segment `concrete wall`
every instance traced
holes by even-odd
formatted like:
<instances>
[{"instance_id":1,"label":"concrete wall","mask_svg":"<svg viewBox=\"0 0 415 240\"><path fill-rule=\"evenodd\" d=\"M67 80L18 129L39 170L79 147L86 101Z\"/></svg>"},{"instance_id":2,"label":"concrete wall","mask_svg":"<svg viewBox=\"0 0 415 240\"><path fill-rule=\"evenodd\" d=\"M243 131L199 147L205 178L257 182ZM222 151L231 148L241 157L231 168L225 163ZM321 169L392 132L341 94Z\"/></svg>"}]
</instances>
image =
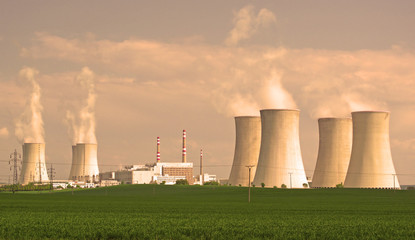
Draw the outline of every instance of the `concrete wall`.
<instances>
[{"instance_id":1,"label":"concrete wall","mask_svg":"<svg viewBox=\"0 0 415 240\"><path fill-rule=\"evenodd\" d=\"M352 135L353 131L351 118L321 118L318 120L319 128L319 147L317 160L312 182L312 187L325 188L336 187L337 184L344 183L351 155L352 141Z\"/></svg>"},{"instance_id":2,"label":"concrete wall","mask_svg":"<svg viewBox=\"0 0 415 240\"><path fill-rule=\"evenodd\" d=\"M275 186L280 187L283 183L289 188L304 188L303 183L307 184L307 181L302 160L299 138L299 111L287 109L271 109L267 110L261 110L261 118L262 128L260 152L258 162L254 183L255 185L260 186L263 182L267 188Z\"/></svg>"},{"instance_id":3,"label":"concrete wall","mask_svg":"<svg viewBox=\"0 0 415 240\"><path fill-rule=\"evenodd\" d=\"M22 168L19 180L19 183L23 184L27 184L31 182L48 182L49 178L47 173L47 169L45 161L45 143L24 143L22 147L23 151L23 159Z\"/></svg>"},{"instance_id":4,"label":"concrete wall","mask_svg":"<svg viewBox=\"0 0 415 240\"><path fill-rule=\"evenodd\" d=\"M261 118L253 116L242 116L238 117L235 117L235 128L236 132L234 157L232 167L230 174L228 183L235 186L240 185L244 186L248 186L249 179L249 175L248 168L245 166L253 165L251 172L251 183L254 179L259 155L261 139Z\"/></svg>"},{"instance_id":5,"label":"concrete wall","mask_svg":"<svg viewBox=\"0 0 415 240\"><path fill-rule=\"evenodd\" d=\"M363 112L352 112L353 128L353 144L350 162L344 186L348 188L399 188L399 184L394 167L391 154L389 138L389 128L390 112L361 111Z\"/></svg>"}]
</instances>

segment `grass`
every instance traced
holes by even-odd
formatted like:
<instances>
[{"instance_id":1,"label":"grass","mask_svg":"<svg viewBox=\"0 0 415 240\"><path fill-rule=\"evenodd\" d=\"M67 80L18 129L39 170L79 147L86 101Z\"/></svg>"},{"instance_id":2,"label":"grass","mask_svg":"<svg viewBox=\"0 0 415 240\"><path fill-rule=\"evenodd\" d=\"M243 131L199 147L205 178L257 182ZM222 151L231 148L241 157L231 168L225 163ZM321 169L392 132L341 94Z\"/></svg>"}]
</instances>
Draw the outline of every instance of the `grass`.
<instances>
[{"instance_id":1,"label":"grass","mask_svg":"<svg viewBox=\"0 0 415 240\"><path fill-rule=\"evenodd\" d=\"M320 189L300 190L252 188L251 204L247 204L247 188L237 187L199 186L126 185L121 186L83 190L67 191L45 192L33 194L21 193L0 193L0 239L408 239L415 238L415 191L372 190L364 189Z\"/></svg>"}]
</instances>

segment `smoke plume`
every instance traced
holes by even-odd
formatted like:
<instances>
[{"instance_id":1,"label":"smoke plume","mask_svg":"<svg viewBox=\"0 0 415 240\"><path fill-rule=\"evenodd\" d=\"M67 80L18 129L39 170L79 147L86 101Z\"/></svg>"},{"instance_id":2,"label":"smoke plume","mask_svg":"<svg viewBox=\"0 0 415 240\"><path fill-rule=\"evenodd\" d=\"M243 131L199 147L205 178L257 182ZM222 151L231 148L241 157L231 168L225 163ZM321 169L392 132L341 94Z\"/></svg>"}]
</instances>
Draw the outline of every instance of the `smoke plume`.
<instances>
[{"instance_id":1,"label":"smoke plume","mask_svg":"<svg viewBox=\"0 0 415 240\"><path fill-rule=\"evenodd\" d=\"M15 130L15 134L19 142L44 143L44 129L43 125L42 112L43 108L40 101L41 95L41 90L39 85L35 78L38 72L35 68L24 67L19 73L20 77L26 80L31 86L31 93L29 98L26 103L24 111L20 117L16 122Z\"/></svg>"},{"instance_id":2,"label":"smoke plume","mask_svg":"<svg viewBox=\"0 0 415 240\"><path fill-rule=\"evenodd\" d=\"M73 141L73 143L97 143L95 132L96 127L95 112L96 94L94 81L95 75L88 67L84 67L81 72L76 78L77 82L83 90L86 90L86 96L84 100L79 107L72 111L68 110L66 113L66 119L69 126Z\"/></svg>"}]
</instances>

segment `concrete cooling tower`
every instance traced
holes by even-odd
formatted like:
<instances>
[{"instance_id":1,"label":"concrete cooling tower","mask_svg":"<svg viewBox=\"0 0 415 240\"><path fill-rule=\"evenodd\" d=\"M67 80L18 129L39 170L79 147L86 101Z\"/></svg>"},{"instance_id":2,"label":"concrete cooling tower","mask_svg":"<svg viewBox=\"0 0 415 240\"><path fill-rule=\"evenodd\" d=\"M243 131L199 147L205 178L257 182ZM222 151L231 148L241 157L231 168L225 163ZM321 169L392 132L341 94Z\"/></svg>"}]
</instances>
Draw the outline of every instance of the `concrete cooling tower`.
<instances>
[{"instance_id":1,"label":"concrete cooling tower","mask_svg":"<svg viewBox=\"0 0 415 240\"><path fill-rule=\"evenodd\" d=\"M49 180L46 167L45 160L45 143L24 143L22 147L23 149L23 158L22 169L19 183L23 184L27 184L31 182L48 182Z\"/></svg>"},{"instance_id":2,"label":"concrete cooling tower","mask_svg":"<svg viewBox=\"0 0 415 240\"><path fill-rule=\"evenodd\" d=\"M348 188L400 188L392 160L389 138L389 126L390 112L360 111L362 112L352 112L353 128L353 144L350 162L344 186Z\"/></svg>"},{"instance_id":3,"label":"concrete cooling tower","mask_svg":"<svg viewBox=\"0 0 415 240\"><path fill-rule=\"evenodd\" d=\"M242 116L238 117L235 117L236 137L234 158L232 167L228 183L235 186L241 185L244 186L248 186L249 178L248 168L245 166L253 166L251 172L251 181L253 181L255 174L259 154L261 137L261 118L253 116Z\"/></svg>"},{"instance_id":4,"label":"concrete cooling tower","mask_svg":"<svg viewBox=\"0 0 415 240\"><path fill-rule=\"evenodd\" d=\"M258 162L254 183L255 185L260 186L262 182L267 187L281 187L283 183L288 188L304 188L303 184L307 184L307 181L302 160L299 138L299 110L281 109L272 109L268 110L261 110L261 118L262 128L260 152Z\"/></svg>"},{"instance_id":5,"label":"concrete cooling tower","mask_svg":"<svg viewBox=\"0 0 415 240\"><path fill-rule=\"evenodd\" d=\"M317 160L312 182L312 188L331 188L336 187L337 184L344 184L345 179L350 160L352 144L352 118L321 118L318 120L319 128L319 147Z\"/></svg>"},{"instance_id":6,"label":"concrete cooling tower","mask_svg":"<svg viewBox=\"0 0 415 240\"><path fill-rule=\"evenodd\" d=\"M72 161L72 166L69 179L73 180L89 182L99 181L99 172L97 158L97 144L83 143L79 143L75 145L77 146L72 146L72 154L73 152Z\"/></svg>"}]
</instances>

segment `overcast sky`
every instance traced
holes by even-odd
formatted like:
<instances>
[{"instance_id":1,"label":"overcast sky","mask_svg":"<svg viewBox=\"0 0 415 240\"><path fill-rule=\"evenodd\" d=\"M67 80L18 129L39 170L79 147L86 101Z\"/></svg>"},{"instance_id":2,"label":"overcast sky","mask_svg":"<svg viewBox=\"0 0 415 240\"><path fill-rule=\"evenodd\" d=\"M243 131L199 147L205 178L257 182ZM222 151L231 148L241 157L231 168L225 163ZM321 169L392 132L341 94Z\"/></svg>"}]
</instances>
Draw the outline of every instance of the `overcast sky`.
<instances>
[{"instance_id":1,"label":"overcast sky","mask_svg":"<svg viewBox=\"0 0 415 240\"><path fill-rule=\"evenodd\" d=\"M161 161L181 161L181 130L186 129L188 133L188 160L198 165L200 146L204 149L205 170L222 178L228 178L233 158L235 132L233 115L259 115L259 108L297 108L301 110L300 131L302 154L307 176L312 176L318 151L318 117L344 117L357 110L386 110L391 112L391 145L394 162L401 184L415 183L415 60L414 1L202 1L45 1L0 1L0 144L0 182L7 182L9 174L8 155L16 148L21 152L20 123L25 122L28 105L33 97L33 87L39 85L39 108L43 122L47 164L54 163L58 179L68 178L71 161L71 144L76 141L69 113L76 115L86 110L96 126L100 171L117 169L122 165L154 162L156 158L156 137L161 137Z\"/></svg>"}]
</instances>

